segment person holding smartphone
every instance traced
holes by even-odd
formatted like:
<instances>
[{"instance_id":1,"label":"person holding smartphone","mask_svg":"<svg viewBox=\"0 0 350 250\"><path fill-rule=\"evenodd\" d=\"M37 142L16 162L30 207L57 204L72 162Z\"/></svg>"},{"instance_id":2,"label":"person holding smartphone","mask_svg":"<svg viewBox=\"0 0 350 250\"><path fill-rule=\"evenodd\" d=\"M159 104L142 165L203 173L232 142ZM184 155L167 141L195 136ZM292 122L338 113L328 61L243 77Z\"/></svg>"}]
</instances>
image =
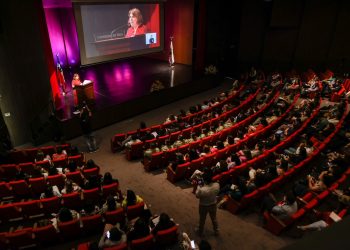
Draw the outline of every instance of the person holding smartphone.
<instances>
[{"instance_id":1,"label":"person holding smartphone","mask_svg":"<svg viewBox=\"0 0 350 250\"><path fill-rule=\"evenodd\" d=\"M104 232L100 239L98 246L101 250L102 249L106 247L109 247L121 245L123 243L125 243L127 239L125 233L121 230L120 230L118 226L114 226L110 224L106 224L104 230Z\"/></svg>"}]
</instances>

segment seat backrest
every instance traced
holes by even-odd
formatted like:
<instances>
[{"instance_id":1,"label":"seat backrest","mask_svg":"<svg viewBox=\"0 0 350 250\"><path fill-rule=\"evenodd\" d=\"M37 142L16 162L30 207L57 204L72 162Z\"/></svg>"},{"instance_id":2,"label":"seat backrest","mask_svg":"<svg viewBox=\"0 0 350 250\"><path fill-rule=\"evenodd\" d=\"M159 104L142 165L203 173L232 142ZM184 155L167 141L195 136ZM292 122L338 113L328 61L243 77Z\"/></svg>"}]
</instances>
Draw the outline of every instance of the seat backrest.
<instances>
[{"instance_id":1,"label":"seat backrest","mask_svg":"<svg viewBox=\"0 0 350 250\"><path fill-rule=\"evenodd\" d=\"M168 229L158 231L156 235L156 244L159 246L166 246L174 244L178 241L178 226L176 225Z\"/></svg>"},{"instance_id":2,"label":"seat backrest","mask_svg":"<svg viewBox=\"0 0 350 250\"><path fill-rule=\"evenodd\" d=\"M36 194L40 194L44 192L45 192L46 188L46 181L44 177L40 177L38 178L31 178L29 179L29 183L31 187L31 190Z\"/></svg>"},{"instance_id":3,"label":"seat backrest","mask_svg":"<svg viewBox=\"0 0 350 250\"><path fill-rule=\"evenodd\" d=\"M58 240L58 235L56 230L52 223L48 225L40 227L34 227L33 229L33 233L35 237L36 241L43 245L50 245L55 244Z\"/></svg>"},{"instance_id":4,"label":"seat backrest","mask_svg":"<svg viewBox=\"0 0 350 250\"><path fill-rule=\"evenodd\" d=\"M85 177L86 178L87 178L93 175L99 175L99 168L97 167L89 169L85 169L84 168L83 173Z\"/></svg>"},{"instance_id":5,"label":"seat backrest","mask_svg":"<svg viewBox=\"0 0 350 250\"><path fill-rule=\"evenodd\" d=\"M66 194L62 195L63 204L68 208L78 210L82 207L81 197L79 193L75 192L74 193Z\"/></svg>"},{"instance_id":6,"label":"seat backrest","mask_svg":"<svg viewBox=\"0 0 350 250\"><path fill-rule=\"evenodd\" d=\"M66 222L59 222L58 224L58 228L61 236L65 239L76 239L80 237L81 232L80 223L79 219L74 219L74 220Z\"/></svg>"},{"instance_id":7,"label":"seat backrest","mask_svg":"<svg viewBox=\"0 0 350 250\"><path fill-rule=\"evenodd\" d=\"M87 190L83 190L83 196L84 200L90 200L96 202L98 202L100 198L100 192L99 188L95 188L93 189Z\"/></svg>"},{"instance_id":8,"label":"seat backrest","mask_svg":"<svg viewBox=\"0 0 350 250\"><path fill-rule=\"evenodd\" d=\"M84 216L81 218L83 226L83 230L84 234L90 234L102 232L104 224L103 223L101 214L95 214L97 215L85 216Z\"/></svg>"},{"instance_id":9,"label":"seat backrest","mask_svg":"<svg viewBox=\"0 0 350 250\"><path fill-rule=\"evenodd\" d=\"M48 198L40 199L40 202L42 207L43 213L48 214L54 213L58 213L59 210L61 206L61 201L59 197L55 196L54 197Z\"/></svg>"},{"instance_id":10,"label":"seat backrest","mask_svg":"<svg viewBox=\"0 0 350 250\"><path fill-rule=\"evenodd\" d=\"M139 239L133 240L131 241L131 245L130 245L132 250L149 250L153 249L154 242L154 238L152 234L151 234L147 236Z\"/></svg>"},{"instance_id":11,"label":"seat backrest","mask_svg":"<svg viewBox=\"0 0 350 250\"><path fill-rule=\"evenodd\" d=\"M33 238L32 237L32 230L30 229L21 229L23 230L19 230L9 233L5 236L8 241L10 246L11 246L15 249L20 249L32 247L36 246L36 244Z\"/></svg>"},{"instance_id":12,"label":"seat backrest","mask_svg":"<svg viewBox=\"0 0 350 250\"><path fill-rule=\"evenodd\" d=\"M102 194L104 198L106 198L110 195L115 196L117 194L118 188L118 183L111 183L113 184L105 185L102 187Z\"/></svg>"},{"instance_id":13,"label":"seat backrest","mask_svg":"<svg viewBox=\"0 0 350 250\"><path fill-rule=\"evenodd\" d=\"M131 206L128 206L126 209L127 218L130 220L135 218L139 216L142 212L144 208L144 203L142 202Z\"/></svg>"},{"instance_id":14,"label":"seat backrest","mask_svg":"<svg viewBox=\"0 0 350 250\"><path fill-rule=\"evenodd\" d=\"M9 186L6 182L0 182L0 199L13 198L13 195L12 191Z\"/></svg>"},{"instance_id":15,"label":"seat backrest","mask_svg":"<svg viewBox=\"0 0 350 250\"><path fill-rule=\"evenodd\" d=\"M14 193L15 194L19 196L28 196L30 194L30 190L28 185L24 180L20 180L18 181L13 181L9 182L9 184L11 187Z\"/></svg>"},{"instance_id":16,"label":"seat backrest","mask_svg":"<svg viewBox=\"0 0 350 250\"><path fill-rule=\"evenodd\" d=\"M128 247L127 243L122 243L122 244L115 246L109 247L105 247L104 250L127 250L128 248Z\"/></svg>"},{"instance_id":17,"label":"seat backrest","mask_svg":"<svg viewBox=\"0 0 350 250\"><path fill-rule=\"evenodd\" d=\"M115 225L115 224L123 222L125 219L124 209L120 208L113 211L109 211L105 212L104 216L105 218L105 222L110 224Z\"/></svg>"},{"instance_id":18,"label":"seat backrest","mask_svg":"<svg viewBox=\"0 0 350 250\"><path fill-rule=\"evenodd\" d=\"M64 176L62 174L58 174L56 175L52 175L47 177L47 182L48 182L50 186L52 186L56 185L60 190L63 189L63 188L65 184Z\"/></svg>"}]
</instances>

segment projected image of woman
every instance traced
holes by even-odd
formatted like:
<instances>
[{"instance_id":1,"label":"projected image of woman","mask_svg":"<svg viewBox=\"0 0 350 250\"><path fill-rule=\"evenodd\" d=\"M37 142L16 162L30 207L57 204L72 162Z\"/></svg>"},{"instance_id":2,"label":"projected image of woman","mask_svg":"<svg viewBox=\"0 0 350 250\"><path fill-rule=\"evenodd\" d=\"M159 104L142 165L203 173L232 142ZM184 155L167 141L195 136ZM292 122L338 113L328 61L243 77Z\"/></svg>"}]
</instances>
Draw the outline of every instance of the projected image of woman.
<instances>
[{"instance_id":1,"label":"projected image of woman","mask_svg":"<svg viewBox=\"0 0 350 250\"><path fill-rule=\"evenodd\" d=\"M128 15L129 16L128 23L129 29L128 27L127 33L124 38L128 38L133 37L139 35L145 34L146 32L146 27L147 26L143 25L143 20L142 15L139 9L136 8L130 9Z\"/></svg>"}]
</instances>

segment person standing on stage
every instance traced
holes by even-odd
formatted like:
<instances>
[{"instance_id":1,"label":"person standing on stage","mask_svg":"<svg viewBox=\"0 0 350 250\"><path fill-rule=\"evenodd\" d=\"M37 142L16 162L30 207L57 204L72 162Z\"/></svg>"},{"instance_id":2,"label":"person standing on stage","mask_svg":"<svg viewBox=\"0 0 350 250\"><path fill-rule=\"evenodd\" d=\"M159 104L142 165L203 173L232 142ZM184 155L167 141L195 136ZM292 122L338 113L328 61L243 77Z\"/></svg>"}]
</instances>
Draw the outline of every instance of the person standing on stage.
<instances>
[{"instance_id":1,"label":"person standing on stage","mask_svg":"<svg viewBox=\"0 0 350 250\"><path fill-rule=\"evenodd\" d=\"M73 91L74 103L75 107L79 106L78 105L78 100L76 90L76 86L80 86L82 83L80 79L80 78L79 74L75 73L73 76L72 83L71 83Z\"/></svg>"},{"instance_id":2,"label":"person standing on stage","mask_svg":"<svg viewBox=\"0 0 350 250\"><path fill-rule=\"evenodd\" d=\"M129 19L128 20L128 25L129 27L125 36L125 38L136 37L134 36L145 34L146 32L146 27L147 26L143 25L143 18L141 13L139 9L135 8L129 10L128 15Z\"/></svg>"},{"instance_id":3,"label":"person standing on stage","mask_svg":"<svg viewBox=\"0 0 350 250\"><path fill-rule=\"evenodd\" d=\"M94 152L98 150L98 148L96 144L96 140L93 134L92 135L91 121L92 113L87 104L84 102L82 107L80 111L80 122L81 128L83 132L84 138L85 136L85 141L88 147L89 151L90 152Z\"/></svg>"},{"instance_id":4,"label":"person standing on stage","mask_svg":"<svg viewBox=\"0 0 350 250\"><path fill-rule=\"evenodd\" d=\"M217 209L216 202L216 197L220 190L220 185L216 182L212 182L212 175L209 173L204 173L203 177L204 185L198 187L196 191L196 196L199 200L199 217L200 215L199 227L196 232L200 235L204 234L203 233L205 222L208 212L212 222L215 235L218 235L219 231L218 230L218 224L216 216Z\"/></svg>"}]
</instances>

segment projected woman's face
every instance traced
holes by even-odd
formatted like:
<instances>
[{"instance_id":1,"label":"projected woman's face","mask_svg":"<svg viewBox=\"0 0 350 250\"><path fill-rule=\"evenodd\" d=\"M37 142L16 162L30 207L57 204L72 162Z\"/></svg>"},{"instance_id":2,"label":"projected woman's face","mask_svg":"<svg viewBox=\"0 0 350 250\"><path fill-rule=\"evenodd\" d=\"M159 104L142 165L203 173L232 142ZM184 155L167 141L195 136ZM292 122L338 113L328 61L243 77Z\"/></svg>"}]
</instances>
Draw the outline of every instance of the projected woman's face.
<instances>
[{"instance_id":1,"label":"projected woman's face","mask_svg":"<svg viewBox=\"0 0 350 250\"><path fill-rule=\"evenodd\" d=\"M134 28L138 27L138 24L137 17L136 17L131 14L129 16L129 22L130 26Z\"/></svg>"}]
</instances>

